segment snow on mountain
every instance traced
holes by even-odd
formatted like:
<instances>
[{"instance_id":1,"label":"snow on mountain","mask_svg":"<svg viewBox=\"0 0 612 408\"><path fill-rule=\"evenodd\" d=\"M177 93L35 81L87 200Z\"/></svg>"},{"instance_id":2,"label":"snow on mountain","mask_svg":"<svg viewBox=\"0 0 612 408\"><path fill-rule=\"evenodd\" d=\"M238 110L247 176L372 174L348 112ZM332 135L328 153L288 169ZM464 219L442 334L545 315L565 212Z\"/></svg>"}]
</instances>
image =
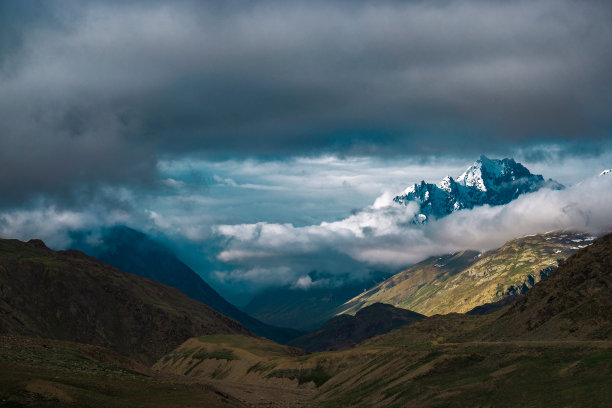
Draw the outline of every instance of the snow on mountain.
<instances>
[{"instance_id":1,"label":"snow on mountain","mask_svg":"<svg viewBox=\"0 0 612 408\"><path fill-rule=\"evenodd\" d=\"M546 180L540 175L534 175L521 164L507 158L499 160L490 159L483 155L473 164L467 168L465 172L455 179L450 176L445 177L437 184L432 184L422 181L409 187L392 200L397 203L406 205L412 201L416 201L420 206L420 212L415 218L415 222L421 223L432 217L439 218L459 210L486 204L491 205L500 205L507 204L522 194L536 191L542 188L561 189L565 187L551 179Z\"/></svg>"},{"instance_id":2,"label":"snow on mountain","mask_svg":"<svg viewBox=\"0 0 612 408\"><path fill-rule=\"evenodd\" d=\"M612 174L612 169L608 169L603 171L600 173L600 176L603 176L608 174Z\"/></svg>"}]
</instances>

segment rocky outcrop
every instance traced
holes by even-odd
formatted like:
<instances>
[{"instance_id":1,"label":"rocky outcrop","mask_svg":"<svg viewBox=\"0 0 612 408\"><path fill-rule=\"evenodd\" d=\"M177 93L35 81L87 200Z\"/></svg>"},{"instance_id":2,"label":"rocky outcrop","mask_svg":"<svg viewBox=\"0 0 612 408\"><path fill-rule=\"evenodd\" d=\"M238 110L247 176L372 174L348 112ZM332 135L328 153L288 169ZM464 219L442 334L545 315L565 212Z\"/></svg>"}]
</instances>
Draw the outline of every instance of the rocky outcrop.
<instances>
[{"instance_id":1,"label":"rocky outcrop","mask_svg":"<svg viewBox=\"0 0 612 408\"><path fill-rule=\"evenodd\" d=\"M553 271L557 268L554 264L549 267L542 269L536 273L532 274L527 274L522 282L504 287L504 288L499 295L503 297L523 295L536 284L536 283L545 278ZM559 263L563 261L563 259L558 259L557 262Z\"/></svg>"}]
</instances>

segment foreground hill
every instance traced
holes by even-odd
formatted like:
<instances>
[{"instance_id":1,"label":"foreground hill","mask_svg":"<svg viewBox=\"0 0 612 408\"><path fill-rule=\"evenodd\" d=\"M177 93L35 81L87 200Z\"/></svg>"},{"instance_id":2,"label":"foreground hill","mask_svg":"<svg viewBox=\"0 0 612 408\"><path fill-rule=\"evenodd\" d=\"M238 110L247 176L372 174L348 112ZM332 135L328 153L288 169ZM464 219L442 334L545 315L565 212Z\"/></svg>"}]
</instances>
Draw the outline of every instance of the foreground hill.
<instances>
[{"instance_id":1,"label":"foreground hill","mask_svg":"<svg viewBox=\"0 0 612 408\"><path fill-rule=\"evenodd\" d=\"M358 311L355 316L347 315L339 315L329 320L322 326L312 332L291 341L290 345L310 351L337 350L348 349L365 340L378 335L383 334L416 321L423 319L425 316L411 311L394 307L390 305L376 303Z\"/></svg>"},{"instance_id":2,"label":"foreground hill","mask_svg":"<svg viewBox=\"0 0 612 408\"><path fill-rule=\"evenodd\" d=\"M23 241L1 239L0 244L0 332L78 342L101 346L135 358L143 363L151 363L189 338L197 335L222 333L252 335L250 331L235 321L201 303L190 298L178 290L135 275L126 273L78 251L52 251L39 240Z\"/></svg>"},{"instance_id":3,"label":"foreground hill","mask_svg":"<svg viewBox=\"0 0 612 408\"><path fill-rule=\"evenodd\" d=\"M432 257L397 274L347 302L338 309L340 313L353 314L365 306L378 302L386 303L427 315L453 313L465 313L480 305L498 301L506 297L523 294L557 267L558 262L591 243L594 239L587 234L572 232L551 232L523 237L509 241L498 249L482 253L474 251L465 251L439 257Z\"/></svg>"},{"instance_id":4,"label":"foreground hill","mask_svg":"<svg viewBox=\"0 0 612 408\"><path fill-rule=\"evenodd\" d=\"M257 334L266 337L283 344L304 333L297 330L272 326L264 323L243 312L227 301L211 287L196 273L178 258L170 249L155 241L145 234L125 226L117 226L104 231L97 245L89 245L76 234L75 244L77 248L95 257L124 271L148 278L178 289L192 298L206 304L219 312L236 320Z\"/></svg>"},{"instance_id":5,"label":"foreground hill","mask_svg":"<svg viewBox=\"0 0 612 408\"><path fill-rule=\"evenodd\" d=\"M110 407L133 408L219 407L228 408L241 408L247 405L207 384L187 383L180 379L157 376L153 370L117 353L102 347L64 341L0 334L0 407L12 408L35 407L105 408Z\"/></svg>"}]
</instances>

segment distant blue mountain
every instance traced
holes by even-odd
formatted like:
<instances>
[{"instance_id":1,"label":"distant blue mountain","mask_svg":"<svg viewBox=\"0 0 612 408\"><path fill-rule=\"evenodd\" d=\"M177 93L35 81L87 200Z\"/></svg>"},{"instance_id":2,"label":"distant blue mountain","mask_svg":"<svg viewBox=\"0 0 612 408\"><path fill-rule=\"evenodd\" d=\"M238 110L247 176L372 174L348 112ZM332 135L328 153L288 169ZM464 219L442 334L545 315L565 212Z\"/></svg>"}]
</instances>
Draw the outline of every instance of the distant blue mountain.
<instances>
[{"instance_id":1,"label":"distant blue mountain","mask_svg":"<svg viewBox=\"0 0 612 408\"><path fill-rule=\"evenodd\" d=\"M540 175L534 175L526 168L512 159L506 158L501 160L489 159L483 155L455 180L448 175L439 184L432 184L422 181L409 187L392 200L397 203L406 205L414 201L421 207L414 220L419 223L424 222L432 218L440 218L462 209L468 209L487 204L493 206L507 204L522 194L533 192L542 188L563 189L563 185L551 179L546 180Z\"/></svg>"},{"instance_id":2,"label":"distant blue mountain","mask_svg":"<svg viewBox=\"0 0 612 408\"><path fill-rule=\"evenodd\" d=\"M74 242L73 247L116 267L121 270L154 280L163 284L177 288L190 297L211 307L219 312L236 320L257 334L283 344L304 333L297 330L272 326L264 323L239 310L220 295L211 287L195 272L176 257L172 251L163 245L155 241L145 234L125 226L117 226L103 230L101 240L93 244L87 243L87 232L73 234Z\"/></svg>"}]
</instances>

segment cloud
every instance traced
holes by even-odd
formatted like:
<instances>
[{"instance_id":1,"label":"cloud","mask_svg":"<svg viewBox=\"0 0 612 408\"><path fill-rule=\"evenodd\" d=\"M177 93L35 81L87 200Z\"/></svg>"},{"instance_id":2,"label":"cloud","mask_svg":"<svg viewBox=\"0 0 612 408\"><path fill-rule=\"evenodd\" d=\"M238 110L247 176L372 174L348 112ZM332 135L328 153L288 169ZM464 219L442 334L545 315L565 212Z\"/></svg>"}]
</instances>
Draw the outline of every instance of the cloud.
<instances>
[{"instance_id":1,"label":"cloud","mask_svg":"<svg viewBox=\"0 0 612 408\"><path fill-rule=\"evenodd\" d=\"M410 222L419 208L415 205L403 206L392 203L386 197L378 199L375 204L343 220L302 227L285 224L271 224L265 223L218 226L215 232L226 241L226 247L218 256L220 260L237 268L258 268L272 265L285 271L283 278L276 276L279 282L291 282L296 287L307 287L306 277L312 270L329 274L340 280L358 280L367 278L372 271L381 270L395 271L432 255L449 253L466 249L486 250L498 247L508 240L524 235L562 229L586 231L597 235L612 231L612 178L605 175L588 179L569 188L560 191L544 189L534 193L524 195L504 206L485 206L459 211L441 219L432 221L425 225L415 225ZM246 273L227 277L238 282L248 281L257 286L259 276Z\"/></svg>"},{"instance_id":2,"label":"cloud","mask_svg":"<svg viewBox=\"0 0 612 408\"><path fill-rule=\"evenodd\" d=\"M213 3L209 2L42 2L43 6L3 5L0 22L9 34L0 42L0 89L0 186L3 202L20 202L34 194L69 195L76 185L152 184L157 174L157 161L187 154L277 156L327 153L377 155L457 153L506 150L508 143L559 142L578 141L593 145L610 140L612 95L612 36L610 3L597 1L544 0L511 2L474 0L437 2L407 1L313 2L265 1Z\"/></svg>"},{"instance_id":3,"label":"cloud","mask_svg":"<svg viewBox=\"0 0 612 408\"><path fill-rule=\"evenodd\" d=\"M20 239L24 241L34 238L42 239L50 247L56 249L66 249L72 244L71 232L76 231L90 230L105 226L129 223L131 217L127 213L120 211L103 211L104 215L100 216L100 209L92 207L78 211L56 208L52 206L32 209L21 209L0 213L0 237Z\"/></svg>"}]
</instances>

